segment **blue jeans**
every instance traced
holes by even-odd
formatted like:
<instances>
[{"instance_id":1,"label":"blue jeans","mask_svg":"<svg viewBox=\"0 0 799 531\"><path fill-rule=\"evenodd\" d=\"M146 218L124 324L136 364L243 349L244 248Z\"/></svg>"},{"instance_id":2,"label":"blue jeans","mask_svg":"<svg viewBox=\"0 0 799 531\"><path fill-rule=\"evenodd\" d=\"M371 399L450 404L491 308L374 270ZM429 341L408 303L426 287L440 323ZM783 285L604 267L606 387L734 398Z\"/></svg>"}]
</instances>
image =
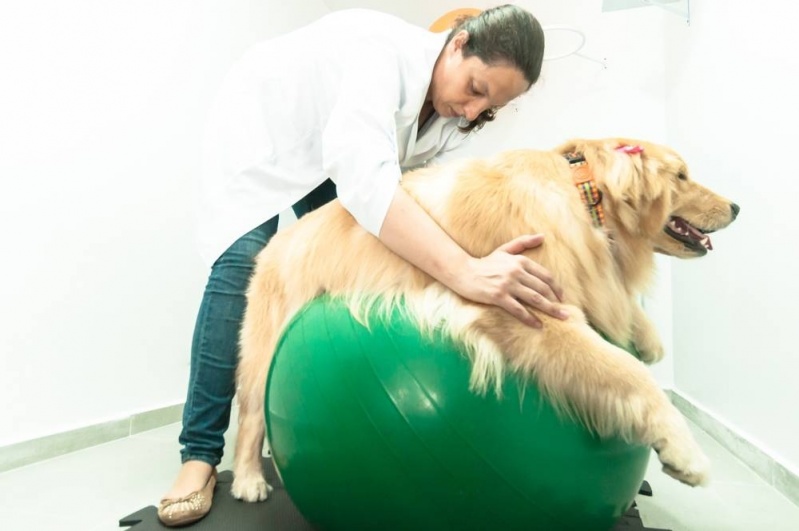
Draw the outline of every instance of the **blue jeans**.
<instances>
[{"instance_id":1,"label":"blue jeans","mask_svg":"<svg viewBox=\"0 0 799 531\"><path fill-rule=\"evenodd\" d=\"M246 305L246 290L255 265L254 258L266 245L277 230L279 220L277 215L237 240L213 264L199 309L192 342L189 384L183 415L183 428L179 438L182 462L197 460L216 466L222 459L224 444L224 434L229 425L232 401L235 391L235 373L238 360L238 346L239 332ZM327 180L292 207L298 218L332 200L336 195L334 183Z\"/></svg>"}]
</instances>

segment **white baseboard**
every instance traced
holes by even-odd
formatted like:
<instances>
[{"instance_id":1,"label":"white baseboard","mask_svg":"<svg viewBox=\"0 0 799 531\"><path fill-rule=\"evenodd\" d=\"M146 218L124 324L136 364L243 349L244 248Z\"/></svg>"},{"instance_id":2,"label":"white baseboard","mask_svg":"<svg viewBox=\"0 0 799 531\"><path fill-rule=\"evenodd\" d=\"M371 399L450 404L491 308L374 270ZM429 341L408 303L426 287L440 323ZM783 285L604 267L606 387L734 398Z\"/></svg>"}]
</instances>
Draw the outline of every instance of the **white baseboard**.
<instances>
[{"instance_id":1,"label":"white baseboard","mask_svg":"<svg viewBox=\"0 0 799 531\"><path fill-rule=\"evenodd\" d=\"M14 444L0 448L0 472L2 472L115 440L180 421L182 417L183 403L131 415L122 419L102 423Z\"/></svg>"},{"instance_id":2,"label":"white baseboard","mask_svg":"<svg viewBox=\"0 0 799 531\"><path fill-rule=\"evenodd\" d=\"M708 434L727 450L750 468L776 490L780 492L795 504L799 506L799 476L788 469L773 457L708 413L674 390L667 391L676 408L688 419Z\"/></svg>"}]
</instances>

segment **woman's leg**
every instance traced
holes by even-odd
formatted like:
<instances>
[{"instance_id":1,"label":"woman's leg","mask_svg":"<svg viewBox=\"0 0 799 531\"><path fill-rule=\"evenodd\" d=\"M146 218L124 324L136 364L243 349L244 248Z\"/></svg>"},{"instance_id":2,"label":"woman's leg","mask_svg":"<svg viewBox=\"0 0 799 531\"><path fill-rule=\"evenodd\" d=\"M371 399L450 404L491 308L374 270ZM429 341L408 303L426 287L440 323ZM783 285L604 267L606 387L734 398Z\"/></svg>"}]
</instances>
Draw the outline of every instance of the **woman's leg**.
<instances>
[{"instance_id":1,"label":"woman's leg","mask_svg":"<svg viewBox=\"0 0 799 531\"><path fill-rule=\"evenodd\" d=\"M329 178L302 199L292 206L293 211L298 219L305 214L314 210L322 206L337 197L335 184Z\"/></svg>"},{"instance_id":2,"label":"woman's leg","mask_svg":"<svg viewBox=\"0 0 799 531\"><path fill-rule=\"evenodd\" d=\"M229 424L232 400L235 392L235 372L238 359L238 335L246 304L246 290L253 270L255 257L277 230L278 218L275 217L243 236L228 248L212 266L196 321L192 345L190 377L183 417L183 429L178 440L182 444L181 457L184 465L172 489L165 497L169 499L180 498L200 489L206 484L214 468L222 459L225 433Z\"/></svg>"},{"instance_id":3,"label":"woman's leg","mask_svg":"<svg viewBox=\"0 0 799 531\"><path fill-rule=\"evenodd\" d=\"M277 231L278 221L277 216L236 241L213 265L205 290L195 326L192 350L189 386L183 417L183 429L180 435L182 468L166 499L178 499L203 488L223 455L224 435L229 423L232 400L235 390L235 372L238 359L238 335L246 304L246 291L254 265L254 258ZM292 207L295 215L299 217L325 204L336 197L335 184L328 179Z\"/></svg>"}]
</instances>

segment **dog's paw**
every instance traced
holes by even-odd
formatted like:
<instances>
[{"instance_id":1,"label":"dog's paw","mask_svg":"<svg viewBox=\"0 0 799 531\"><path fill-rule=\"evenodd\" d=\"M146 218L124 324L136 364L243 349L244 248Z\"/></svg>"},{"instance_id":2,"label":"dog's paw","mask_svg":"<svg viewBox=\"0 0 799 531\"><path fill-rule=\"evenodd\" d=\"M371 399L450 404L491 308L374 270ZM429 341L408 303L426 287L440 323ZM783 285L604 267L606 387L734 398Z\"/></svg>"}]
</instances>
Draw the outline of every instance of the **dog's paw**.
<instances>
[{"instance_id":1,"label":"dog's paw","mask_svg":"<svg viewBox=\"0 0 799 531\"><path fill-rule=\"evenodd\" d=\"M653 446L662 464L662 469L664 473L690 486L698 486L707 484L709 478L710 464L709 460L694 439L684 421L680 418L679 420L672 422L664 437L658 440Z\"/></svg>"},{"instance_id":2,"label":"dog's paw","mask_svg":"<svg viewBox=\"0 0 799 531\"><path fill-rule=\"evenodd\" d=\"M692 456L686 461L681 461L677 456L669 455L664 456L662 452L658 454L662 464L662 468L663 472L685 484L693 487L707 485L709 478L709 459L700 451Z\"/></svg>"},{"instance_id":3,"label":"dog's paw","mask_svg":"<svg viewBox=\"0 0 799 531\"><path fill-rule=\"evenodd\" d=\"M664 348L658 337L654 336L642 338L637 338L635 342L635 347L641 361L647 364L653 364L662 360L665 354Z\"/></svg>"},{"instance_id":4,"label":"dog's paw","mask_svg":"<svg viewBox=\"0 0 799 531\"><path fill-rule=\"evenodd\" d=\"M266 481L264 477L260 475L251 475L240 477L236 476L231 487L231 493L234 498L249 502L254 502L266 500L272 488Z\"/></svg>"},{"instance_id":5,"label":"dog's paw","mask_svg":"<svg viewBox=\"0 0 799 531\"><path fill-rule=\"evenodd\" d=\"M647 364L652 364L656 363L660 361L664 358L665 353L663 347L659 345L657 348L637 348L641 361Z\"/></svg>"},{"instance_id":6,"label":"dog's paw","mask_svg":"<svg viewBox=\"0 0 799 531\"><path fill-rule=\"evenodd\" d=\"M656 327L652 323L643 312L643 310L639 308L634 320L632 341L639 355L639 359L646 364L650 364L658 362L664 357L665 351Z\"/></svg>"}]
</instances>

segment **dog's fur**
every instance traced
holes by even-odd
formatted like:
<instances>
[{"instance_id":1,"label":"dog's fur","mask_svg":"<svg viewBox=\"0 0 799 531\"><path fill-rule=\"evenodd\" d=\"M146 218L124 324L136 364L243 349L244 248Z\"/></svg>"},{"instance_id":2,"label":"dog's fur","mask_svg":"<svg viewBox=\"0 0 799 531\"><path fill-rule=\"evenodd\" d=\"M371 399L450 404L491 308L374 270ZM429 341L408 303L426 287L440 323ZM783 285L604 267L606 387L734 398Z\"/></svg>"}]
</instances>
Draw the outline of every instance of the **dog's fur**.
<instances>
[{"instance_id":1,"label":"dog's fur","mask_svg":"<svg viewBox=\"0 0 799 531\"><path fill-rule=\"evenodd\" d=\"M472 387L477 392L498 392L504 371L512 371L533 379L560 412L578 419L601 436L615 436L654 447L666 473L692 486L705 481L709 464L684 421L642 363L627 352L602 339L594 328L601 330L616 344L634 344L645 363L657 362L663 355L661 343L638 303L638 296L647 286L654 267L654 251L682 258L704 255L707 250L697 240L667 230L671 216L678 216L704 233L723 228L733 221L739 207L691 180L685 162L671 149L651 143L621 139L572 141L553 151L514 150L487 160L467 160L411 172L404 177L402 185L459 245L474 257L485 256L521 234L545 233L546 243L524 253L547 268L564 290L568 320L561 321L530 308L543 323L542 330L528 327L501 309L465 300L388 250L380 241L360 227L338 201L326 205L275 236L258 257L242 331L238 382L240 421L235 460L234 497L250 501L266 499L269 488L263 477L260 458L264 437L263 403L267 373L277 340L285 325L305 303L324 292L347 297L356 316L377 297L389 306L402 297L407 310L423 331L441 326L462 344L473 360ZM603 194L606 228L595 228L573 182L573 172L563 153L582 152ZM630 154L616 149L620 145L639 145L644 152Z\"/></svg>"}]
</instances>

